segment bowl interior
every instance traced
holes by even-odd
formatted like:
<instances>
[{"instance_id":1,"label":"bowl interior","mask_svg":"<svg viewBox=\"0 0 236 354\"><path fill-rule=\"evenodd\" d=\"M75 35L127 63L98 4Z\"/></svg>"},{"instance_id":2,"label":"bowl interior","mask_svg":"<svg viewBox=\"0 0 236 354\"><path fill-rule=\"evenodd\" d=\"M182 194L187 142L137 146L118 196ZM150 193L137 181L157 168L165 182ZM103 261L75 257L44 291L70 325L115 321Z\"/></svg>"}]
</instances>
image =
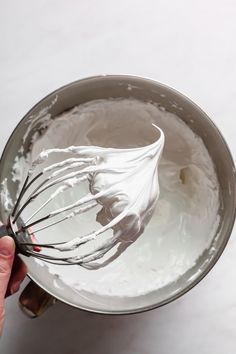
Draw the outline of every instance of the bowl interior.
<instances>
[{"instance_id":1,"label":"bowl interior","mask_svg":"<svg viewBox=\"0 0 236 354\"><path fill-rule=\"evenodd\" d=\"M109 313L131 313L149 309L165 304L185 293L205 276L215 263L221 254L229 238L233 225L235 214L235 172L233 162L227 146L219 131L207 115L192 102L184 96L172 89L149 79L118 75L120 76L108 76L94 77L78 81L61 88L48 96L36 105L21 121L10 138L5 149L1 160L0 177L1 181L10 176L13 162L16 155L22 144L22 138L30 124L32 117L36 117L36 123L40 118L39 113L46 107L50 107L49 112L52 118L69 109L82 103L97 99L116 98L127 98L131 97L143 101L152 101L159 104L168 111L178 115L195 133L201 137L214 163L220 185L221 199L221 206L220 211L221 221L214 239L214 246L210 252L206 250L198 260L196 265L174 283L146 295L130 298L113 297L105 298L94 294L76 291L58 280L48 272L46 267L39 266L33 259L23 257L28 267L30 277L39 285L58 299L76 307L96 312ZM24 145L26 152L30 143L31 137L38 128L37 123L32 126ZM2 206L0 206L1 219L6 222L7 216ZM13 197L16 193L16 185L10 181L10 189ZM50 104L56 99L55 105Z\"/></svg>"}]
</instances>

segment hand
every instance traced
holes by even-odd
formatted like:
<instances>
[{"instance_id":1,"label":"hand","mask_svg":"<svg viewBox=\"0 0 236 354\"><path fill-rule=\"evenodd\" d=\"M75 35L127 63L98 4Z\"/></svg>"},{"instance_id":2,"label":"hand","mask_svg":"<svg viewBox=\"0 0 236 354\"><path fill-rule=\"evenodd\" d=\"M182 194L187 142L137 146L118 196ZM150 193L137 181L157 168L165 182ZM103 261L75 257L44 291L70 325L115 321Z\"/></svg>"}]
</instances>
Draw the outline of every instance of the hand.
<instances>
[{"instance_id":1,"label":"hand","mask_svg":"<svg viewBox=\"0 0 236 354\"><path fill-rule=\"evenodd\" d=\"M4 307L5 297L14 293L19 290L20 285L26 275L27 269L25 265L19 257L15 257L15 244L13 239L9 236L5 236L0 239L0 334L2 333L5 311Z\"/></svg>"}]
</instances>

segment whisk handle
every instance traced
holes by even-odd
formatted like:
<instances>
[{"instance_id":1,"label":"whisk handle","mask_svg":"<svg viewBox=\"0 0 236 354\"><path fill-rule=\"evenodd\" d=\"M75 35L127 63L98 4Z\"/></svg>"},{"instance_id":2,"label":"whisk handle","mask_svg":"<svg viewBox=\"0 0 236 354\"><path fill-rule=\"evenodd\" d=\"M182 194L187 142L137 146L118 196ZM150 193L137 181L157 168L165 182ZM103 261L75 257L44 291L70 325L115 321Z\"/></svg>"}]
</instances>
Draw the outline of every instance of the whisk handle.
<instances>
[{"instance_id":1,"label":"whisk handle","mask_svg":"<svg viewBox=\"0 0 236 354\"><path fill-rule=\"evenodd\" d=\"M1 238L8 235L8 230L6 226L5 225L1 225L0 228L0 238Z\"/></svg>"},{"instance_id":2,"label":"whisk handle","mask_svg":"<svg viewBox=\"0 0 236 354\"><path fill-rule=\"evenodd\" d=\"M19 254L19 253L29 257L28 250L29 246L25 246L21 243L24 242L31 241L31 240L27 234L21 234L17 235L15 231L14 226L12 222L12 218L10 217L7 225L1 225L0 228L0 238L5 236L9 236L12 237L15 242L16 248L16 253Z\"/></svg>"}]
</instances>

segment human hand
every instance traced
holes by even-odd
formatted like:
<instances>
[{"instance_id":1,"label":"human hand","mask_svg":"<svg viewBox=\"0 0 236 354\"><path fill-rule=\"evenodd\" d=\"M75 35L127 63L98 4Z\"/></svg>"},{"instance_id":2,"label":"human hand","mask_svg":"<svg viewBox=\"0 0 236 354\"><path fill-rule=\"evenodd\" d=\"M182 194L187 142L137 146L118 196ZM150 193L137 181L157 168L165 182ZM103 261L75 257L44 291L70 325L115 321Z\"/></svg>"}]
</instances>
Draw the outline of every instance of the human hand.
<instances>
[{"instance_id":1,"label":"human hand","mask_svg":"<svg viewBox=\"0 0 236 354\"><path fill-rule=\"evenodd\" d=\"M5 236L0 239L0 334L2 333L3 325L4 321L5 311L4 305L6 296L13 294L18 291L21 283L25 277L27 270L26 266L21 259L17 255L15 258L15 244L13 239L9 236Z\"/></svg>"}]
</instances>

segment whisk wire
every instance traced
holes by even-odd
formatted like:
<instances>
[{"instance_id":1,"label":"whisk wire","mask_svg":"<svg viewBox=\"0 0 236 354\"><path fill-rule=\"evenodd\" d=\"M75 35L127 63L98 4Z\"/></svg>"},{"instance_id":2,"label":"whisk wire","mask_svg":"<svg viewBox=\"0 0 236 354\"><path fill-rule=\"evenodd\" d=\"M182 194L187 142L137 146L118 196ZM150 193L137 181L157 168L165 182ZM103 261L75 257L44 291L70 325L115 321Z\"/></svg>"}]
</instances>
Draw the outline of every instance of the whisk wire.
<instances>
[{"instance_id":1,"label":"whisk wire","mask_svg":"<svg viewBox=\"0 0 236 354\"><path fill-rule=\"evenodd\" d=\"M91 267L90 263L102 257L117 243L122 242L121 237L124 231L120 228L124 223L124 218L129 218L129 224L131 228L130 234L138 236L142 227L142 218L151 213L159 194L159 190L155 184L158 183L157 168L164 144L164 133L157 127L160 132L160 136L156 142L143 148L125 149L109 149L108 155L106 148L81 146L81 147L72 146L64 149L50 149L42 152L32 164L16 202L9 220L9 229L17 245L17 249L26 256L31 256L49 263L66 265L79 264L86 267ZM36 232L40 232L87 211L99 205L102 206L97 217L102 226L97 230L65 242L49 243L32 242L31 236ZM89 193L70 204L49 212L40 218L42 209L53 200L59 194L77 185L86 180L89 184ZM25 222L22 221L22 214L26 207L40 195L52 187L56 187L49 197L45 198L41 205L31 212ZM77 158L69 158L45 167L40 173L36 172L38 165L44 163L52 153L67 153L76 154ZM93 240L108 230L112 230L113 234L106 237L99 243L92 243L93 247L89 250L85 247L86 253L81 255L78 251L80 246ZM128 190L124 187L128 179L131 186L137 175L145 178L145 181L137 192L133 190L130 198ZM144 192L151 195L153 201L150 205L142 204ZM36 230L29 230L29 228L40 224ZM42 251L36 253L37 247L41 247ZM150 169L145 168L145 163L149 163ZM117 158L117 154L123 154L123 158ZM53 217L53 222L45 222ZM107 179L102 177L108 173ZM52 254L48 251L48 255L46 250L52 250ZM98 185L98 192L94 191ZM106 182L112 180L113 184ZM45 176L43 180L39 178ZM34 184L38 180L38 185Z\"/></svg>"}]
</instances>

